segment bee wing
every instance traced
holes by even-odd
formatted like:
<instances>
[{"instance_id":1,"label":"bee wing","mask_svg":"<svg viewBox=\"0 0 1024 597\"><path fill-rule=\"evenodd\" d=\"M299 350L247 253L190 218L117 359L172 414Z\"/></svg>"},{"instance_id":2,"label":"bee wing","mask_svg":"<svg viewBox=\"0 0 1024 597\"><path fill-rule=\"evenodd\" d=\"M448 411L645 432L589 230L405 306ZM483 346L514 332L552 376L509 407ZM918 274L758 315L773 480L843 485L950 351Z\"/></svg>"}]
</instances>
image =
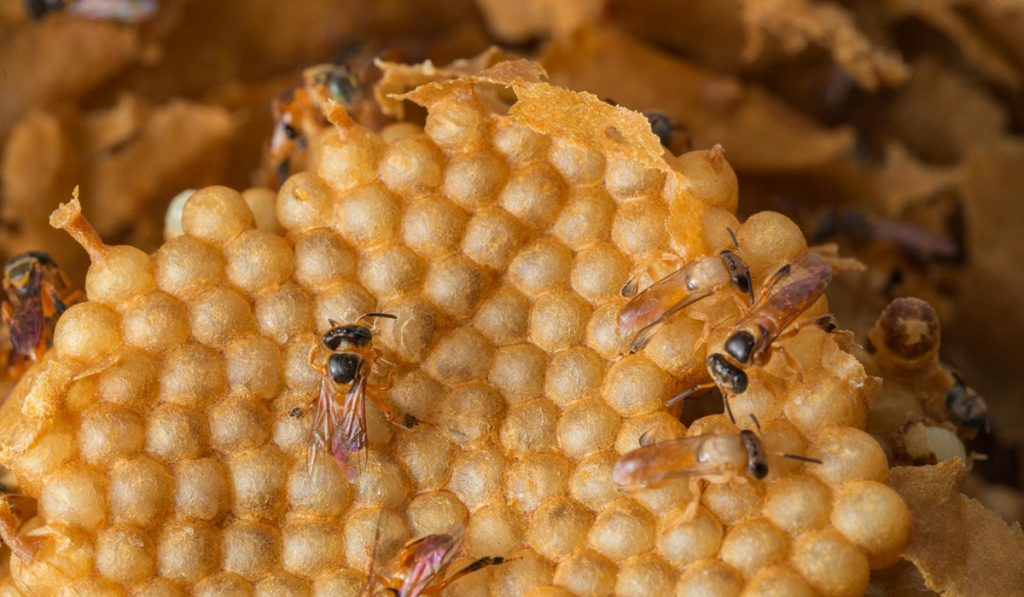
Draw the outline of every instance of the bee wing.
<instances>
[{"instance_id":1,"label":"bee wing","mask_svg":"<svg viewBox=\"0 0 1024 597\"><path fill-rule=\"evenodd\" d=\"M654 485L670 479L686 477L711 475L723 472L723 462L698 462L698 455L709 436L701 435L675 439L647 445L636 449L622 456L616 463L612 472L613 481L619 486L639 488Z\"/></svg>"},{"instance_id":2,"label":"bee wing","mask_svg":"<svg viewBox=\"0 0 1024 597\"><path fill-rule=\"evenodd\" d=\"M403 596L418 596L433 583L433 581L443 574L454 557L461 544L460 540L450 535L440 534L426 536L414 542L407 545L402 564L407 570L401 592Z\"/></svg>"},{"instance_id":3,"label":"bee wing","mask_svg":"<svg viewBox=\"0 0 1024 597\"><path fill-rule=\"evenodd\" d=\"M320 449L330 452L331 448L330 442L337 424L336 399L333 382L327 376L321 376L319 392L315 405L313 419L310 429L309 444L307 454L307 472L312 479L316 457Z\"/></svg>"},{"instance_id":4,"label":"bee wing","mask_svg":"<svg viewBox=\"0 0 1024 597\"><path fill-rule=\"evenodd\" d=\"M38 343L43 331L43 316L41 300L37 293L24 298L14 309L9 330L11 342L16 351L24 355L30 355Z\"/></svg>"},{"instance_id":5,"label":"bee wing","mask_svg":"<svg viewBox=\"0 0 1024 597\"><path fill-rule=\"evenodd\" d=\"M690 290L687 285L687 279L690 272L690 266L686 266L659 280L641 292L628 302L619 313L618 322L619 330L624 336L632 338L643 332L649 332L651 328L676 312L711 294L709 289Z\"/></svg>"},{"instance_id":6,"label":"bee wing","mask_svg":"<svg viewBox=\"0 0 1024 597\"><path fill-rule=\"evenodd\" d=\"M341 409L341 420L332 440L332 451L341 466L347 467L349 455L356 453L365 448L367 441L365 414L366 376L358 375L345 396ZM350 481L354 476L354 471L349 467L349 475Z\"/></svg>"}]
</instances>

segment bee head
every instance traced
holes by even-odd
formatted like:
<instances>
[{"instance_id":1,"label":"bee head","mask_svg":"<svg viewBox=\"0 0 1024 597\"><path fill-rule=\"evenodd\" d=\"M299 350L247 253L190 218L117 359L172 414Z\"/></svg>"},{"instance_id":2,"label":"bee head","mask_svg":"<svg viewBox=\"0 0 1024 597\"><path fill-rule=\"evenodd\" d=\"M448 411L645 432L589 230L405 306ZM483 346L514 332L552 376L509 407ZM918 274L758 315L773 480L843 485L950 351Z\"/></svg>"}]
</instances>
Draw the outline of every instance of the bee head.
<instances>
[{"instance_id":1,"label":"bee head","mask_svg":"<svg viewBox=\"0 0 1024 597\"><path fill-rule=\"evenodd\" d=\"M720 253L720 257L728 269L730 277L730 284L739 292L749 296L752 305L754 301L752 280L749 268L743 259L737 254L730 250L725 250Z\"/></svg>"},{"instance_id":2,"label":"bee head","mask_svg":"<svg viewBox=\"0 0 1024 597\"><path fill-rule=\"evenodd\" d=\"M733 394L738 394L743 393L746 389L748 384L748 380L747 376L743 370L731 364L722 354L714 353L707 358L706 366L713 380L722 388Z\"/></svg>"},{"instance_id":3,"label":"bee head","mask_svg":"<svg viewBox=\"0 0 1024 597\"><path fill-rule=\"evenodd\" d=\"M335 325L323 335L322 341L325 347L332 351L337 351L341 346L343 342L348 343L357 347L363 347L369 344L372 340L372 331L367 327L356 324L349 324L347 325Z\"/></svg>"},{"instance_id":4,"label":"bee head","mask_svg":"<svg viewBox=\"0 0 1024 597\"><path fill-rule=\"evenodd\" d=\"M18 255L10 259L4 266L4 276L14 287L19 289L27 287L33 279L35 273L39 271L43 263L38 254L30 252Z\"/></svg>"}]
</instances>

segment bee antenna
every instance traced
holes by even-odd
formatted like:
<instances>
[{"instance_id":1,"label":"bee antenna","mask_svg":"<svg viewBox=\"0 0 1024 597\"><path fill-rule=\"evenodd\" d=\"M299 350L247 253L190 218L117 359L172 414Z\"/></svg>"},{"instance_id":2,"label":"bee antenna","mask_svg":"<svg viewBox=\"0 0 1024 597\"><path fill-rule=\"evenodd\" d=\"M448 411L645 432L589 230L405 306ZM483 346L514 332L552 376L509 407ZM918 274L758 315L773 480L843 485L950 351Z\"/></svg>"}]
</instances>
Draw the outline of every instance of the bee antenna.
<instances>
[{"instance_id":1,"label":"bee antenna","mask_svg":"<svg viewBox=\"0 0 1024 597\"><path fill-rule=\"evenodd\" d=\"M763 432L761 426L757 417L752 413L750 413L749 416L752 419L759 434L763 434Z\"/></svg>"},{"instance_id":2,"label":"bee antenna","mask_svg":"<svg viewBox=\"0 0 1024 597\"><path fill-rule=\"evenodd\" d=\"M725 411L733 425L736 425L736 420L732 411L727 394L723 392L723 402Z\"/></svg>"},{"instance_id":3,"label":"bee antenna","mask_svg":"<svg viewBox=\"0 0 1024 597\"><path fill-rule=\"evenodd\" d=\"M687 389L673 397L666 402L666 406L671 406L687 398L694 393L703 387L700 385L696 385Z\"/></svg>"},{"instance_id":4,"label":"bee antenna","mask_svg":"<svg viewBox=\"0 0 1024 597\"><path fill-rule=\"evenodd\" d=\"M329 318L328 320L329 324L333 327L339 327L341 324L338 322L334 320Z\"/></svg>"},{"instance_id":5,"label":"bee antenna","mask_svg":"<svg viewBox=\"0 0 1024 597\"><path fill-rule=\"evenodd\" d=\"M731 227L725 227L736 249L739 249L740 247L737 236L734 232Z\"/></svg>"},{"instance_id":6,"label":"bee antenna","mask_svg":"<svg viewBox=\"0 0 1024 597\"><path fill-rule=\"evenodd\" d=\"M359 317L359 321L360 320L372 318L384 318L388 319L397 320L397 316L393 314L381 312L368 312Z\"/></svg>"},{"instance_id":7,"label":"bee antenna","mask_svg":"<svg viewBox=\"0 0 1024 597\"><path fill-rule=\"evenodd\" d=\"M823 462L819 459L798 455L786 453L783 453L780 455L786 458L803 462L818 464L823 464Z\"/></svg>"}]
</instances>

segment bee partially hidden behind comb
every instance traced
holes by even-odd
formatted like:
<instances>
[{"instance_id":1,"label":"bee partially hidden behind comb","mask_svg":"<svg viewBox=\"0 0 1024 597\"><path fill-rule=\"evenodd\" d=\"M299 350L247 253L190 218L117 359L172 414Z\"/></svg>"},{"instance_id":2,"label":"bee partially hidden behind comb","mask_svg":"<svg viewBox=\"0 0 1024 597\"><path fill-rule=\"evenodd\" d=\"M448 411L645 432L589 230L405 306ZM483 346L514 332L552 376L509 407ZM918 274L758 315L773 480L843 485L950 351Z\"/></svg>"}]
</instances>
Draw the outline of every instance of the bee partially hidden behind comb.
<instances>
[{"instance_id":1,"label":"bee partially hidden behind comb","mask_svg":"<svg viewBox=\"0 0 1024 597\"><path fill-rule=\"evenodd\" d=\"M368 597L414 597L439 594L460 578L486 567L506 563L505 557L487 556L475 560L445 579L447 569L457 554L462 544L462 534L459 530L453 534L433 534L411 541L404 546L398 555L395 570L388 578L375 574L371 566L369 582L363 596ZM376 538L373 549L376 553Z\"/></svg>"},{"instance_id":2,"label":"bee partially hidden behind comb","mask_svg":"<svg viewBox=\"0 0 1024 597\"><path fill-rule=\"evenodd\" d=\"M329 320L332 327L322 336L322 344L330 353L324 365L319 362L321 343L315 344L309 352L309 364L321 375L319 394L315 402L307 464L308 473L311 479L315 471L316 459L321 451L332 454L340 465L346 469L350 480L355 480L355 471L349 464L349 457L367 446L367 434L365 404L367 397L374 402L389 422L411 430L420 421L409 413L400 418L379 395L389 387L389 383L371 384L369 379L375 365L382 357L381 351L373 347L373 329L359 323L343 324ZM393 314L371 312L363 315L357 321L380 318L395 319ZM344 397L339 403L336 392L339 387L346 388ZM300 417L301 411L294 411Z\"/></svg>"},{"instance_id":3,"label":"bee partially hidden behind comb","mask_svg":"<svg viewBox=\"0 0 1024 597\"><path fill-rule=\"evenodd\" d=\"M701 497L700 481L721 485L735 479L763 479L769 474L768 453L759 434L761 430L757 418L750 415L759 433L744 428L735 433L711 433L672 439L663 439L663 430L658 427L650 429L640 437L640 447L621 456L613 467L612 480L618 487L628 490L637 490L658 485L673 479L688 478L693 498L683 513L683 520L691 520L695 514ZM780 453L782 457L805 462L821 464L820 460L799 455ZM731 413L727 411L731 422L736 425Z\"/></svg>"},{"instance_id":4,"label":"bee partially hidden behind comb","mask_svg":"<svg viewBox=\"0 0 1024 597\"><path fill-rule=\"evenodd\" d=\"M305 69L303 73L303 85L293 90L290 96L273 100L271 107L275 124L269 146L266 151L262 168L263 183L274 188L279 187L294 169L296 158L307 149L311 140L330 124L324 114L331 101L352 112L358 122L379 117L372 112L376 110L362 76L347 65L322 64Z\"/></svg>"},{"instance_id":5,"label":"bee partially hidden behind comb","mask_svg":"<svg viewBox=\"0 0 1024 597\"><path fill-rule=\"evenodd\" d=\"M27 497L19 494L3 493L0 496L0 538L23 563L30 564L45 541L45 537L31 533L19 535L19 528L26 518L30 517L35 511L34 501Z\"/></svg>"},{"instance_id":6,"label":"bee partially hidden behind comb","mask_svg":"<svg viewBox=\"0 0 1024 597\"><path fill-rule=\"evenodd\" d=\"M71 305L82 298L81 291L71 291L67 277L47 253L32 251L12 257L4 266L3 288L6 296L2 306L2 320L9 333L12 350L8 358L8 372L11 377L19 377L31 363L40 360L52 341L52 327L57 318Z\"/></svg>"}]
</instances>

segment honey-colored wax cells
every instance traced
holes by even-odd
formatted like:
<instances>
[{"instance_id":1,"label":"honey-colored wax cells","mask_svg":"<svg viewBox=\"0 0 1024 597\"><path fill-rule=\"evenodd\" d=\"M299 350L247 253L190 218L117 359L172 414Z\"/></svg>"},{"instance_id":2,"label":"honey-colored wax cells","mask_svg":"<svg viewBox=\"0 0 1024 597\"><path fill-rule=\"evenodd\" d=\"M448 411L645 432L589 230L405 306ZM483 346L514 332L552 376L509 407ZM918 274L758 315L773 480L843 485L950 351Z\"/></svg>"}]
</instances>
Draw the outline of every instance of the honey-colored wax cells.
<instances>
[{"instance_id":1,"label":"honey-colored wax cells","mask_svg":"<svg viewBox=\"0 0 1024 597\"><path fill-rule=\"evenodd\" d=\"M637 355L616 329L621 287L632 274L671 252L681 263L734 246L726 228L733 229L758 289L779 268L808 252L799 228L779 213L760 213L741 223L734 216L736 181L721 150L693 152L673 170L643 115L545 83L538 65L510 60L478 73L425 84L403 96L428 110L424 127L376 133L355 124L336 105L328 114L334 125L312 144L311 170L291 176L277 193L276 216L283 233L259 226L242 194L222 186L200 189L183 205L180 234L150 256L129 247L106 246L89 230L72 200L53 219L86 247L93 262L85 282L90 301L71 307L58 324L52 356L28 375L0 412L0 458L41 506L27 526L48 539L31 561L12 559L12 583L31 594L216 594L232 591L269 595L359 595L375 553L380 571L408 538L462 529L465 555L515 558L457 581L449 594L545 595L803 593L863 594L870 568L888 565L910 538L906 506L886 485L888 466L879 444L862 430L878 384L824 330L808 328L779 342L789 355L749 369L750 387L730 401L739 427L753 428L752 414L762 425L771 472L763 482L741 476L694 490L685 481L626 493L613 486L610 468L655 422L671 423L680 435L737 431L724 414L705 417L686 430L663 407L675 393L709 378L701 363L706 351L719 351L742 307L725 292L674 316ZM383 401L423 422L412 430L387 424L374 404L366 405L370 446L350 457L355 482L328 456L306 467L319 375L308 363L309 350L336 321L353 322L371 310L395 314L374 324L374 342L388 362L373 377L392 380ZM823 464L782 460L775 451L799 451ZM693 518L684 514L694 497L700 500ZM807 315L827 312L824 298Z\"/></svg>"}]
</instances>

